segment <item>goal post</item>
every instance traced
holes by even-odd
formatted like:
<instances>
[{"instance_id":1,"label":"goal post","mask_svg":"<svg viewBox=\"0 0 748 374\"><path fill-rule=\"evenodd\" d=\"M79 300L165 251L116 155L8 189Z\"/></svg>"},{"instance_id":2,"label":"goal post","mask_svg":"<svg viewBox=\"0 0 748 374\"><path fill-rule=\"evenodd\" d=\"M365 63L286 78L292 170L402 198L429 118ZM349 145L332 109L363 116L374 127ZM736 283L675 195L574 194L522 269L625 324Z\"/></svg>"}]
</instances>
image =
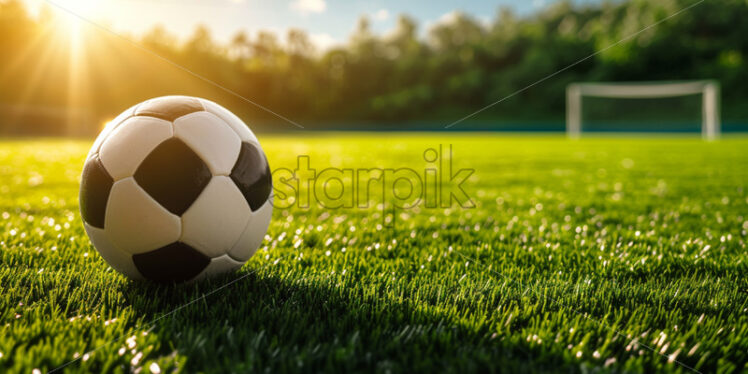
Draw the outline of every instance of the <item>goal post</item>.
<instances>
[{"instance_id":1,"label":"goal post","mask_svg":"<svg viewBox=\"0 0 748 374\"><path fill-rule=\"evenodd\" d=\"M666 98L700 94L702 98L701 103L701 131L703 139L710 140L718 138L720 134L719 101L719 83L713 80L702 80L698 81L672 82L642 82L598 83L571 83L567 88L566 130L569 137L575 138L580 137L583 130L582 122L583 97L589 97L629 99Z\"/></svg>"}]
</instances>

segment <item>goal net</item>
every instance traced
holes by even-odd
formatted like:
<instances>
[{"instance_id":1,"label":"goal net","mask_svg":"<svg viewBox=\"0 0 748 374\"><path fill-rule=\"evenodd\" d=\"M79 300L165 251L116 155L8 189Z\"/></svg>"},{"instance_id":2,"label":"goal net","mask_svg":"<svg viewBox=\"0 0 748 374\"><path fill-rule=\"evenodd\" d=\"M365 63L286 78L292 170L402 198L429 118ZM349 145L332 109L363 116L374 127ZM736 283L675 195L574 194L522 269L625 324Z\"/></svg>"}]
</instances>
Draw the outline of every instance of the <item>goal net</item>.
<instances>
[{"instance_id":1,"label":"goal net","mask_svg":"<svg viewBox=\"0 0 748 374\"><path fill-rule=\"evenodd\" d=\"M567 88L567 111L566 124L567 134L571 137L580 137L582 132L625 132L629 131L652 132L676 132L699 131L705 139L716 139L720 133L719 104L719 85L716 81L707 80L703 81L669 82L585 83L570 84Z\"/></svg>"}]
</instances>

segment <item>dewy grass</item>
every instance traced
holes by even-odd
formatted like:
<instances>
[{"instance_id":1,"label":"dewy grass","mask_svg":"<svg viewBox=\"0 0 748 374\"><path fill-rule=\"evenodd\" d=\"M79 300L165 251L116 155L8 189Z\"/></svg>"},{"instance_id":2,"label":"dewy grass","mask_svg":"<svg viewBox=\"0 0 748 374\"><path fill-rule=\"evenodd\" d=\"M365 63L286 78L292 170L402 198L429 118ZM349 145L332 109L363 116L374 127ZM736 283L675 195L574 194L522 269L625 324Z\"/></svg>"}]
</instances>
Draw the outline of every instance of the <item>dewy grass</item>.
<instances>
[{"instance_id":1,"label":"dewy grass","mask_svg":"<svg viewBox=\"0 0 748 374\"><path fill-rule=\"evenodd\" d=\"M599 138L570 141L560 137L531 136L388 134L329 134L307 138L268 136L261 138L272 168L295 168L298 155L308 155L314 168L424 168L423 151L451 143L455 167L475 169L463 188L476 204L475 209L418 207L383 213L375 203L370 209L291 206L276 210L264 245L238 274L185 285L161 286L130 281L109 268L89 242L81 226L77 204L78 178L89 143L60 141L3 141L0 151L0 372L48 371L74 360L64 371L127 372L133 370L203 372L370 371L515 371L690 372L681 363L702 372L736 372L748 370L748 255L745 242L748 229L748 139L728 139L710 144L696 139ZM239 277L246 277L215 293L200 297ZM158 319L176 308L197 299L194 303Z\"/></svg>"}]
</instances>

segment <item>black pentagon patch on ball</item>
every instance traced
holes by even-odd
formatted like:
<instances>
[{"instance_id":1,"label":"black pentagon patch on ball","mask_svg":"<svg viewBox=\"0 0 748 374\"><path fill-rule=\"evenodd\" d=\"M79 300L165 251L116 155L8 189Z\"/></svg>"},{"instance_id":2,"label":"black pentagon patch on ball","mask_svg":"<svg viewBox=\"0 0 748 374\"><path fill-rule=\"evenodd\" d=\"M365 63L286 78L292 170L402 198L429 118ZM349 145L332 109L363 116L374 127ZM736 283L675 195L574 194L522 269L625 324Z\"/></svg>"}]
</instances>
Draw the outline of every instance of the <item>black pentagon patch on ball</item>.
<instances>
[{"instance_id":1,"label":"black pentagon patch on ball","mask_svg":"<svg viewBox=\"0 0 748 374\"><path fill-rule=\"evenodd\" d=\"M169 121L173 121L178 118L187 114L204 110L203 106L197 99L189 97L168 96L149 100L139 105L135 113L136 116L151 116Z\"/></svg>"},{"instance_id":2,"label":"black pentagon patch on ball","mask_svg":"<svg viewBox=\"0 0 748 374\"><path fill-rule=\"evenodd\" d=\"M83 169L79 199L80 203L81 214L84 221L92 226L104 229L105 214L107 202L113 183L113 179L106 170L100 160L98 155L94 155L86 161Z\"/></svg>"},{"instance_id":3,"label":"black pentagon patch on ball","mask_svg":"<svg viewBox=\"0 0 748 374\"><path fill-rule=\"evenodd\" d=\"M243 142L241 146L241 150L237 161L233 168L230 176L237 186L247 201L253 212L261 207L269 197L272 187L272 181L270 169L265 155L259 147L251 143Z\"/></svg>"},{"instance_id":4,"label":"black pentagon patch on ball","mask_svg":"<svg viewBox=\"0 0 748 374\"><path fill-rule=\"evenodd\" d=\"M180 140L176 138L170 138L160 144L145 158L136 171L134 177L138 184L152 197L173 214L180 215L187 210L213 177L208 167L192 149Z\"/></svg>"},{"instance_id":5,"label":"black pentagon patch on ball","mask_svg":"<svg viewBox=\"0 0 748 374\"><path fill-rule=\"evenodd\" d=\"M176 242L156 250L132 256L134 264L140 273L146 278L153 281L162 283L183 282L191 279L197 276L202 270L206 268L211 261L208 257L186 244L180 242Z\"/></svg>"}]
</instances>

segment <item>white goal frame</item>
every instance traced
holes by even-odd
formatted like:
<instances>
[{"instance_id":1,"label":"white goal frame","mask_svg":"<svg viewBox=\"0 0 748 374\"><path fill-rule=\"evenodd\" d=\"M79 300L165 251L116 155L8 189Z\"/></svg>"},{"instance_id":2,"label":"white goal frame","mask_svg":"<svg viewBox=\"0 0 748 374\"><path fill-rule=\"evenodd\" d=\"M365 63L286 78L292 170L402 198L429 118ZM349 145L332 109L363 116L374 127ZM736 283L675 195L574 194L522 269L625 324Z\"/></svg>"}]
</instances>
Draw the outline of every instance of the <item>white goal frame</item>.
<instances>
[{"instance_id":1,"label":"white goal frame","mask_svg":"<svg viewBox=\"0 0 748 374\"><path fill-rule=\"evenodd\" d=\"M702 137L707 140L715 140L720 134L719 83L713 80L701 80L699 81L671 82L656 82L584 83L572 83L567 88L567 99L566 130L569 137L576 138L581 137L582 127L582 100L584 96L608 98L662 98L683 96L697 94L702 94Z\"/></svg>"}]
</instances>

